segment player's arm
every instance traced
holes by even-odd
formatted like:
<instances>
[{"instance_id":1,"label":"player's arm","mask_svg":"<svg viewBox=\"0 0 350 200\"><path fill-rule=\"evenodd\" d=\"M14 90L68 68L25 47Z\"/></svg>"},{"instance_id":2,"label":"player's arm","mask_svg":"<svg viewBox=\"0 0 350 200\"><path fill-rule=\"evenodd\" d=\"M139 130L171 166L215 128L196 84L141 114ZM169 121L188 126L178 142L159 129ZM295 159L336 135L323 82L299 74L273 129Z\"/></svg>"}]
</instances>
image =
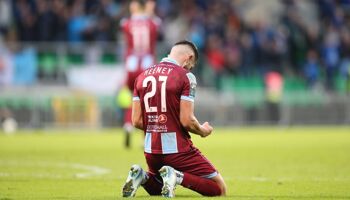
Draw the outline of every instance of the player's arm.
<instances>
[{"instance_id":1,"label":"player's arm","mask_svg":"<svg viewBox=\"0 0 350 200\"><path fill-rule=\"evenodd\" d=\"M186 77L184 81L184 86L181 97L180 106L180 122L185 129L195 134L199 135L203 137L210 135L213 129L209 124L210 123L206 122L201 125L198 121L194 114L194 105L195 91L197 83L196 80L195 76L191 73L190 72L186 74L187 79Z\"/></svg>"},{"instance_id":2,"label":"player's arm","mask_svg":"<svg viewBox=\"0 0 350 200\"><path fill-rule=\"evenodd\" d=\"M139 100L135 100L137 101L133 101L132 110L132 125L137 128L143 130L143 119L142 114L141 105Z\"/></svg>"},{"instance_id":3,"label":"player's arm","mask_svg":"<svg viewBox=\"0 0 350 200\"><path fill-rule=\"evenodd\" d=\"M183 127L190 132L202 136L200 137L205 137L211 134L211 133L213 129L209 124L210 123L206 122L201 125L198 121L194 114L194 103L191 101L185 100L181 100L180 105L180 121Z\"/></svg>"}]
</instances>

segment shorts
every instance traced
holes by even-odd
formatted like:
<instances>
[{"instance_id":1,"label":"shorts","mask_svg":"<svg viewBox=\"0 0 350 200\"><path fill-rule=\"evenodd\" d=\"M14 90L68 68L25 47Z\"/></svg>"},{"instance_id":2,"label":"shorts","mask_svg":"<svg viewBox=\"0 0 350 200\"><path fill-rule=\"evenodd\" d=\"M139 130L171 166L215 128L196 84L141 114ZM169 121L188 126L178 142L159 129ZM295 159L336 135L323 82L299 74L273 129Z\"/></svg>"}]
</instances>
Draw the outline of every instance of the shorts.
<instances>
[{"instance_id":1,"label":"shorts","mask_svg":"<svg viewBox=\"0 0 350 200\"><path fill-rule=\"evenodd\" d=\"M149 169L149 173L159 176L158 170L165 165L170 166L177 170L181 172L185 172L193 175L198 176L205 178L212 178L219 174L218 173L214 166L210 162L197 148L193 147L189 152L185 152L172 154L153 154L145 153L146 161Z\"/></svg>"}]
</instances>

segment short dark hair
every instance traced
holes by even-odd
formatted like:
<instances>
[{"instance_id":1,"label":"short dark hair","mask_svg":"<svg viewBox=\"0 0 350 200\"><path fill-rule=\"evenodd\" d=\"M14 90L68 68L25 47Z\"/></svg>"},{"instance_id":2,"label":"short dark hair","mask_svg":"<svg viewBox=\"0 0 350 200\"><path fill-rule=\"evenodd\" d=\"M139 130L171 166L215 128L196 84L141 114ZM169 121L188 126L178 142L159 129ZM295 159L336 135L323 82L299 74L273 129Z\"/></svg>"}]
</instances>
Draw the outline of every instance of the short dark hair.
<instances>
[{"instance_id":1,"label":"short dark hair","mask_svg":"<svg viewBox=\"0 0 350 200\"><path fill-rule=\"evenodd\" d=\"M199 55L198 50L196 46L193 42L186 40L181 40L174 44L174 46L181 45L186 45L190 47L191 47L191 48L193 51L195 55L195 59L196 63L199 57Z\"/></svg>"}]
</instances>

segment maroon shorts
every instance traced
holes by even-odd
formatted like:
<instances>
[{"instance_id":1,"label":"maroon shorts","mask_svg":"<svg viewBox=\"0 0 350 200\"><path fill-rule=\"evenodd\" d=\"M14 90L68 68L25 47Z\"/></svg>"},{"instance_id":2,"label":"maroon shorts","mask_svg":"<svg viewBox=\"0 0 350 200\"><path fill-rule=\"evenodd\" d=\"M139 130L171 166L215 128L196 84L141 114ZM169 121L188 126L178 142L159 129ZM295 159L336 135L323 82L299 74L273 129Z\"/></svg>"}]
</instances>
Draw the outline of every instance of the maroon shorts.
<instances>
[{"instance_id":1,"label":"maroon shorts","mask_svg":"<svg viewBox=\"0 0 350 200\"><path fill-rule=\"evenodd\" d=\"M192 147L191 151L187 152L171 154L153 154L145 153L146 162L148 163L149 173L157 176L159 175L158 171L161 167L165 165L170 166L179 171L206 178L211 178L215 177L218 173L214 166L210 162L207 158L204 157L200 151L196 147Z\"/></svg>"}]
</instances>

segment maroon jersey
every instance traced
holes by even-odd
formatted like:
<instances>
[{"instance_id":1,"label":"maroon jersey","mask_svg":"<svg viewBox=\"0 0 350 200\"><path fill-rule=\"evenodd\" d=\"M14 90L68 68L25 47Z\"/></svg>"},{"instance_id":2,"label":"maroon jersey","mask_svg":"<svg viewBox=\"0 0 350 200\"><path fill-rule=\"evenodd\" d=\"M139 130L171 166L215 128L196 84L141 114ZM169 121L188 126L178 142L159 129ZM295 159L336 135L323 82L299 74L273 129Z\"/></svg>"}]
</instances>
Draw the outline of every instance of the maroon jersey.
<instances>
[{"instance_id":1,"label":"maroon jersey","mask_svg":"<svg viewBox=\"0 0 350 200\"><path fill-rule=\"evenodd\" d=\"M192 73L177 65L175 61L166 57L162 62L146 70L139 75L135 82L133 101L140 101L143 117L143 123L145 135L145 153L162 154L169 154L190 151L192 144L188 131L180 124L180 100L194 101L196 82L196 78Z\"/></svg>"},{"instance_id":2,"label":"maroon jersey","mask_svg":"<svg viewBox=\"0 0 350 200\"><path fill-rule=\"evenodd\" d=\"M127 46L126 53L126 71L133 72L146 69L147 68L154 64L155 52L158 31L160 23L160 19L155 17L149 17L145 15L139 15L137 16L133 16L127 19L123 19L121 22L121 26L125 36L126 46Z\"/></svg>"}]
</instances>

